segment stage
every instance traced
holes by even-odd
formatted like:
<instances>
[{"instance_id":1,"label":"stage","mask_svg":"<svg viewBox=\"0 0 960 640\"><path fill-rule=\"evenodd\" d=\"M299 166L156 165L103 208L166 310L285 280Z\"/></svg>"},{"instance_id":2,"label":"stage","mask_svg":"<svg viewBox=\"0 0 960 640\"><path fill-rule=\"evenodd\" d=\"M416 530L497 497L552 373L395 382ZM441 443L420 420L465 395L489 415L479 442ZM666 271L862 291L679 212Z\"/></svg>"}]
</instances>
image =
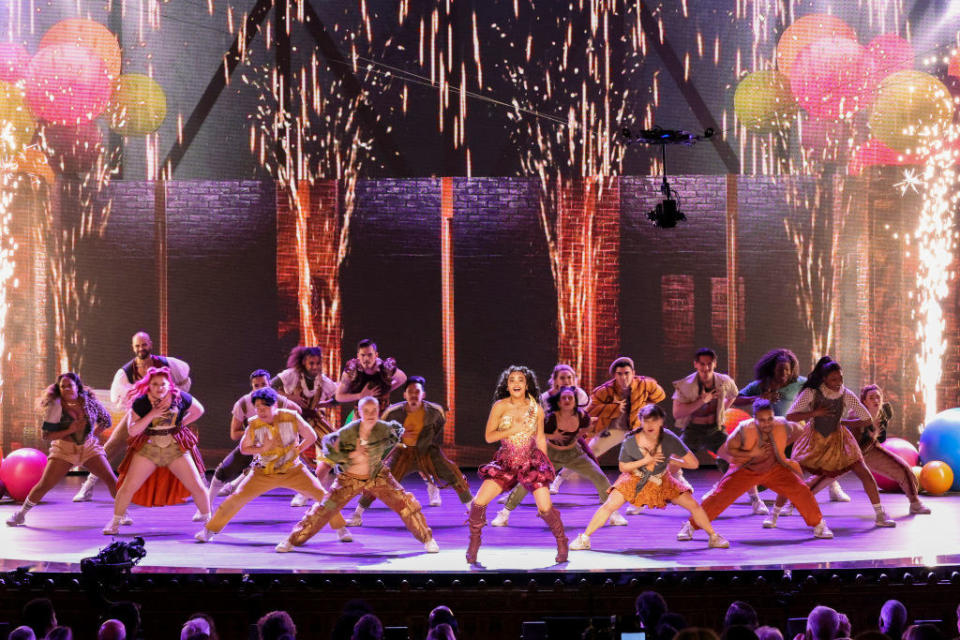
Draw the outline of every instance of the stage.
<instances>
[{"instance_id":1,"label":"stage","mask_svg":"<svg viewBox=\"0 0 960 640\"><path fill-rule=\"evenodd\" d=\"M852 503L831 503L825 490L818 496L826 518L836 537L832 540L816 540L798 514L782 518L774 531L761 528L763 517L752 515L745 496L714 522L717 530L731 542L730 550L709 549L703 531L691 542L675 541L685 513L679 506L628 517L629 526L605 527L592 536L593 551L571 551L568 564L554 565L555 543L529 496L512 514L508 528L485 527L479 568L469 568L463 559L466 542L465 512L452 491L443 491L443 507L423 507L441 551L428 555L391 511L377 501L364 515L363 527L351 528L353 543L339 543L334 532L325 528L305 546L285 555L273 551L306 509L289 507L290 492L278 489L252 502L209 544L196 543L192 535L201 527L192 521L193 504L150 509L132 506L133 525L122 528L120 540L143 536L148 554L136 571L175 573L267 572L389 574L583 572L660 572L747 569L837 569L960 566L960 496L924 497L933 514L910 517L906 498L900 493L883 494L884 505L898 526L893 529L874 528L872 509L855 476L842 480ZM112 501L100 484L91 503L70 502L82 478L73 475L46 496L44 502L29 513L26 527L0 527L0 570L9 571L24 565L41 572L80 572L80 559L94 555L112 540L100 532L112 514ZM555 498L571 541L585 526L598 504L593 487L581 479L569 480ZM686 473L699 498L720 475L714 469ZM405 479L405 485L426 505L426 489L415 474ZM15 507L8 501L0 503L0 515L5 521ZM487 514L489 523L503 505L491 504ZM479 484L474 473L467 473L475 490ZM775 496L768 490L763 495L770 506ZM355 499L344 511L345 518L351 515Z\"/></svg>"}]
</instances>

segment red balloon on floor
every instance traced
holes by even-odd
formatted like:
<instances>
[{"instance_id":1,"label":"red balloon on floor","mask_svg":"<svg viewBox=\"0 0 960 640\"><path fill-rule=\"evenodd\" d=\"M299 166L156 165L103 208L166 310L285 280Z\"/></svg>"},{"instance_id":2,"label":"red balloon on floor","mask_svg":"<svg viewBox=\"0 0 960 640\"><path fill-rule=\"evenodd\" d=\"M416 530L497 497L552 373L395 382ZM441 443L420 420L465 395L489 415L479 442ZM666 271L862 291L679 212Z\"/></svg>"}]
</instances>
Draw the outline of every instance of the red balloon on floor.
<instances>
[{"instance_id":1,"label":"red balloon on floor","mask_svg":"<svg viewBox=\"0 0 960 640\"><path fill-rule=\"evenodd\" d=\"M47 464L47 455L40 451L30 448L23 448L14 451L7 456L0 465L0 480L5 486L10 495L17 501L23 501L40 479Z\"/></svg>"}]
</instances>

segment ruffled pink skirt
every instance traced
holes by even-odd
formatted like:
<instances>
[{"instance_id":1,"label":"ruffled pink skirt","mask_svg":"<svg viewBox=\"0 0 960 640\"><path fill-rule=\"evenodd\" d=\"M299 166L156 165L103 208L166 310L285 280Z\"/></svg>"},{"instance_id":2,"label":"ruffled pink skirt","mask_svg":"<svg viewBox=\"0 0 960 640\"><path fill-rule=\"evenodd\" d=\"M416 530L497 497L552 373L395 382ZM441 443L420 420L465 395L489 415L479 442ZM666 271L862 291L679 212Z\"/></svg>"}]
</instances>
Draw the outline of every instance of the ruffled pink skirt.
<instances>
[{"instance_id":1,"label":"ruffled pink skirt","mask_svg":"<svg viewBox=\"0 0 960 640\"><path fill-rule=\"evenodd\" d=\"M492 461L478 469L478 474L482 480L490 479L497 483L504 493L510 491L518 484L522 485L528 492L532 492L539 488L549 486L556 476L555 470L551 462L538 448L534 447L520 456L510 456L502 446Z\"/></svg>"}]
</instances>

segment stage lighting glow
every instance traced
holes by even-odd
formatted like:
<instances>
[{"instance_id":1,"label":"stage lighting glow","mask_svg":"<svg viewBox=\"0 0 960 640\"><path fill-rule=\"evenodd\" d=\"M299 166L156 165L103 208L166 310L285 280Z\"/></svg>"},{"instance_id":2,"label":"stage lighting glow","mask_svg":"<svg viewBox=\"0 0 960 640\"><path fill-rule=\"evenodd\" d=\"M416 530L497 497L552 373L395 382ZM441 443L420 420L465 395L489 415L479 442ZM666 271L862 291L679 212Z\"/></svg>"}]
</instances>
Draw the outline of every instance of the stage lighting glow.
<instances>
[{"instance_id":1,"label":"stage lighting glow","mask_svg":"<svg viewBox=\"0 0 960 640\"><path fill-rule=\"evenodd\" d=\"M18 184L17 166L14 158L0 156L0 400L3 396L4 374L4 364L7 360L6 351L6 320L9 309L9 289L16 286L16 282L13 278L15 265L14 255L18 245L10 232L11 213L10 206L15 195ZM11 123L5 123L0 130L0 149L5 148L10 149L18 146L14 139Z\"/></svg>"}]
</instances>

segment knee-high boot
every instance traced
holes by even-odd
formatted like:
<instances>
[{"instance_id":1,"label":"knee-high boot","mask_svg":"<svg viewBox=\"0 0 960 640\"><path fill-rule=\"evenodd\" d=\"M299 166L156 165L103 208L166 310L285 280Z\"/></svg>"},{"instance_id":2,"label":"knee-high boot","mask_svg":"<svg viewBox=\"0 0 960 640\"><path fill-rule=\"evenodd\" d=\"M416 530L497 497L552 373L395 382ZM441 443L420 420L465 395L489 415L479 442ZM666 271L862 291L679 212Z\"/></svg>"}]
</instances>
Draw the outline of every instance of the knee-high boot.
<instances>
[{"instance_id":1,"label":"knee-high boot","mask_svg":"<svg viewBox=\"0 0 960 640\"><path fill-rule=\"evenodd\" d=\"M568 553L568 539L565 534L564 527L559 513L556 508L551 508L548 512L541 514L542 519L546 522L556 539L557 545L557 554L555 559L557 563L562 563L567 561Z\"/></svg>"},{"instance_id":2,"label":"knee-high boot","mask_svg":"<svg viewBox=\"0 0 960 640\"><path fill-rule=\"evenodd\" d=\"M477 562L477 556L481 543L481 531L486 522L486 513L487 505L479 505L474 502L471 507L467 524L469 528L469 540L466 552L466 559L469 564L473 564Z\"/></svg>"}]
</instances>

